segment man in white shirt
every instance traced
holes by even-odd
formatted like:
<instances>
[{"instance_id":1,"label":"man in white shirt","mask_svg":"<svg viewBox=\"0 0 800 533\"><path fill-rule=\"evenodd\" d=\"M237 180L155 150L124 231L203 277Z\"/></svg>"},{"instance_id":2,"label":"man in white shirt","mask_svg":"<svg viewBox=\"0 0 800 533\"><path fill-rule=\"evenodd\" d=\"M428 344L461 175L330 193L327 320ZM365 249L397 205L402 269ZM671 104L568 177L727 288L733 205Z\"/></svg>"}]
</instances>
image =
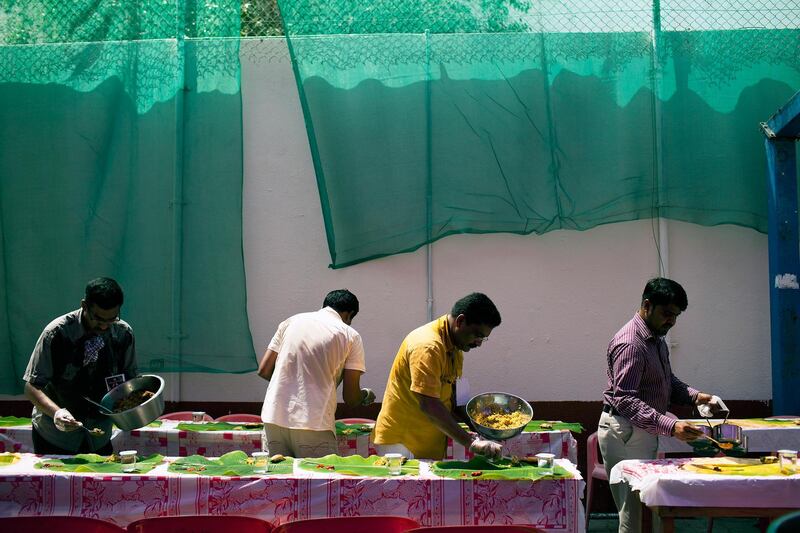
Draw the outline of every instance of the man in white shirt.
<instances>
[{"instance_id":1,"label":"man in white shirt","mask_svg":"<svg viewBox=\"0 0 800 533\"><path fill-rule=\"evenodd\" d=\"M359 303L355 295L347 290L333 290L325 297L322 310L294 315L281 323L269 344L258 370L259 376L269 381L261 416L264 423L266 449L272 454L280 454L296 457L316 457L338 453L335 431L336 390L339 382L343 381L343 400L349 406L370 405L376 397L372 390L360 388L360 376L365 370L365 357L361 336L350 325L359 310Z\"/></svg>"}]
</instances>

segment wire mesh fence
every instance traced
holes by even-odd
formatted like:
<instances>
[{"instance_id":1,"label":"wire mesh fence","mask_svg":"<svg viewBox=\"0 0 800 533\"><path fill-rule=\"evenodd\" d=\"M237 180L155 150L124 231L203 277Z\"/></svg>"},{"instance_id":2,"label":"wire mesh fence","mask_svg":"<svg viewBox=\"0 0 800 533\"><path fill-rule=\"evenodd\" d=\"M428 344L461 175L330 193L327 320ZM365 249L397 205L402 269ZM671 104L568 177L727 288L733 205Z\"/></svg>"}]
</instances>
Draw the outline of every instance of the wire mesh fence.
<instances>
[{"instance_id":1,"label":"wire mesh fence","mask_svg":"<svg viewBox=\"0 0 800 533\"><path fill-rule=\"evenodd\" d=\"M374 0L368 3L349 0L246 0L238 2L208 0L186 3L176 0L144 0L133 2L122 0L78 0L70 2L51 0L8 0L0 10L0 44L28 44L62 42L95 42L99 41L218 37L272 37L284 35L284 27L294 35L397 33L506 33L523 32L580 33L673 31L680 32L742 30L775 30L800 28L800 0L708 0L700 4L690 0L647 1L635 0L585 0L578 2L555 0L483 0Z\"/></svg>"}]
</instances>

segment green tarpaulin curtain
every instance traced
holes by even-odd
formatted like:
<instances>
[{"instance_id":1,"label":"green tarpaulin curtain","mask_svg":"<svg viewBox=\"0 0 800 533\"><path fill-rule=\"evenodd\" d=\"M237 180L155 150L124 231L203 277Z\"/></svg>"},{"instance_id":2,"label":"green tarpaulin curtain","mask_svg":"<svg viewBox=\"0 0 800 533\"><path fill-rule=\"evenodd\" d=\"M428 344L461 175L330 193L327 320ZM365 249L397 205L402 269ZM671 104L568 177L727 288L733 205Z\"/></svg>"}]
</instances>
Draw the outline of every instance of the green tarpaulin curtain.
<instances>
[{"instance_id":1,"label":"green tarpaulin curtain","mask_svg":"<svg viewBox=\"0 0 800 533\"><path fill-rule=\"evenodd\" d=\"M603 224L658 216L706 225L729 223L766 231L765 159L758 124L800 88L800 5L795 1L743 2L627 1L423 0L333 1L278 0L296 73L318 184L333 268L411 250L453 233L513 232L523 234L562 229L585 230Z\"/></svg>"},{"instance_id":2,"label":"green tarpaulin curtain","mask_svg":"<svg viewBox=\"0 0 800 533\"><path fill-rule=\"evenodd\" d=\"M109 276L119 280L127 296L121 316L134 327L140 370L163 371L244 372L256 367L247 317L242 244L242 131L238 47L240 3L227 0L210 3L169 0L93 1L6 1L0 11L0 304L0 393L20 393L21 378L38 334L50 320L79 306L85 283L95 276Z\"/></svg>"}]
</instances>

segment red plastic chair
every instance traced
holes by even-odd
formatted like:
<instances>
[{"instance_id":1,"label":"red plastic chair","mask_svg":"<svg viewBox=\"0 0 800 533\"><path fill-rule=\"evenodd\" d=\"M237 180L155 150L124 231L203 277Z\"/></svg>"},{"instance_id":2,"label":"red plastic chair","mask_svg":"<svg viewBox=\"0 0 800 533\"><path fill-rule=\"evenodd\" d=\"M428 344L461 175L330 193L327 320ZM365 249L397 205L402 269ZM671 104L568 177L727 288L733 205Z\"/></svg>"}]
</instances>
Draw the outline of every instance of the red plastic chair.
<instances>
[{"instance_id":1,"label":"red plastic chair","mask_svg":"<svg viewBox=\"0 0 800 533\"><path fill-rule=\"evenodd\" d=\"M165 414L159 417L158 420L164 420L187 421L192 421L192 411L179 411ZM213 417L212 417L205 412L203 420L209 422L214 421Z\"/></svg>"},{"instance_id":2,"label":"red plastic chair","mask_svg":"<svg viewBox=\"0 0 800 533\"><path fill-rule=\"evenodd\" d=\"M365 418L342 418L335 421L350 425L351 424L375 424L376 420Z\"/></svg>"},{"instance_id":3,"label":"red plastic chair","mask_svg":"<svg viewBox=\"0 0 800 533\"><path fill-rule=\"evenodd\" d=\"M599 450L597 432L593 432L587 439L587 470L589 474L586 481L587 486L586 509L586 518L587 530L590 517L591 509L591 505L593 497L593 479L596 479L608 481L608 477Z\"/></svg>"},{"instance_id":4,"label":"red plastic chair","mask_svg":"<svg viewBox=\"0 0 800 533\"><path fill-rule=\"evenodd\" d=\"M437 526L410 530L408 533L424 533L428 532L435 533L541 533L544 531L531 526L517 525L455 525L453 526Z\"/></svg>"},{"instance_id":5,"label":"red plastic chair","mask_svg":"<svg viewBox=\"0 0 800 533\"><path fill-rule=\"evenodd\" d=\"M187 516L167 516L142 519L128 524L126 532L131 533L226 533L232 531L239 533L269 533L274 529L271 523L255 517L228 515L191 515Z\"/></svg>"},{"instance_id":6,"label":"red plastic chair","mask_svg":"<svg viewBox=\"0 0 800 533\"><path fill-rule=\"evenodd\" d=\"M0 518L0 531L34 533L52 533L56 531L60 533L125 533L124 529L110 522L93 518L78 516L23 516L21 517L6 517Z\"/></svg>"},{"instance_id":7,"label":"red plastic chair","mask_svg":"<svg viewBox=\"0 0 800 533\"><path fill-rule=\"evenodd\" d=\"M221 416L215 419L215 421L220 422L234 422L257 423L262 423L261 416L252 414L241 413L239 414L230 414Z\"/></svg>"},{"instance_id":8,"label":"red plastic chair","mask_svg":"<svg viewBox=\"0 0 800 533\"><path fill-rule=\"evenodd\" d=\"M352 517L338 517L300 520L286 523L275 528L274 533L399 533L403 533L420 527L419 523L412 519L406 517L392 516L354 516Z\"/></svg>"}]
</instances>

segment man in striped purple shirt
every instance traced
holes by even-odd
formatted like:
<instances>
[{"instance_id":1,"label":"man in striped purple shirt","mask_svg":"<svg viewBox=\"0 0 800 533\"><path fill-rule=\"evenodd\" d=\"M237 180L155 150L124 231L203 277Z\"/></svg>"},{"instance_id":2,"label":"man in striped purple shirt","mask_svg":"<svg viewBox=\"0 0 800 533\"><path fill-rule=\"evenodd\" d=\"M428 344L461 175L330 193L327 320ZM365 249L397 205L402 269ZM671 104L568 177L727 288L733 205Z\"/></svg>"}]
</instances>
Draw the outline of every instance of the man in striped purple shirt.
<instances>
[{"instance_id":1,"label":"man in striped purple shirt","mask_svg":"<svg viewBox=\"0 0 800 533\"><path fill-rule=\"evenodd\" d=\"M686 292L677 282L664 278L655 278L648 281L643 293L640 308L633 318L618 331L609 344L607 353L608 385L604 393L604 404L598 427L598 440L607 473L620 461L628 459L655 459L659 435L673 436L684 441L694 440L702 434L699 428L687 422L680 421L667 412L670 404L686 404L690 405L711 404L713 396L690 387L673 375L669 359L669 351L664 337L688 305ZM620 519L619 532L641 531L639 497L630 491L627 484L613 484L611 488Z\"/></svg>"}]
</instances>

